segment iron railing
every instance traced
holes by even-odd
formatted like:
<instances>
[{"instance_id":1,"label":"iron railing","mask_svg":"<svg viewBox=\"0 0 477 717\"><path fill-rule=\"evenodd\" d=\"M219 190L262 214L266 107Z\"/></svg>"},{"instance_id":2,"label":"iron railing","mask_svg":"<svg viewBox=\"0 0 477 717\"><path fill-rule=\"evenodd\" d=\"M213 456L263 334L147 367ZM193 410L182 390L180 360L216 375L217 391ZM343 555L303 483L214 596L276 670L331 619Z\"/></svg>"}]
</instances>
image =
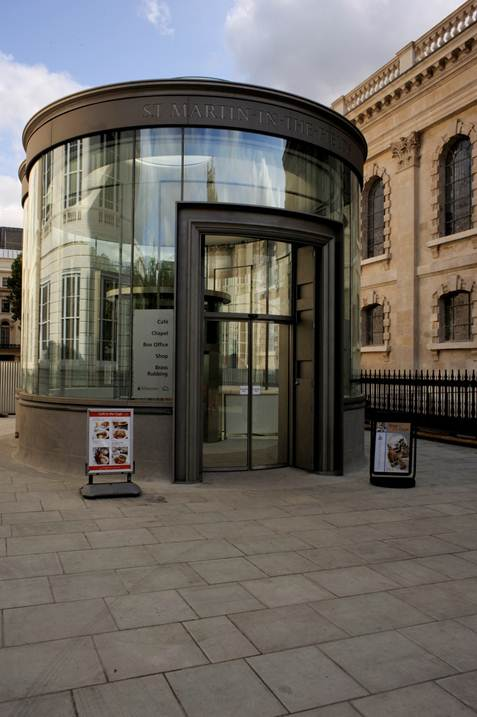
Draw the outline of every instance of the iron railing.
<instances>
[{"instance_id":1,"label":"iron railing","mask_svg":"<svg viewBox=\"0 0 477 717\"><path fill-rule=\"evenodd\" d=\"M465 433L469 435L477 436L477 371L427 371L363 370L358 381L366 398L368 419L377 413L398 414L414 420L419 427L433 427L453 433Z\"/></svg>"},{"instance_id":2,"label":"iron railing","mask_svg":"<svg viewBox=\"0 0 477 717\"><path fill-rule=\"evenodd\" d=\"M10 361L0 361L0 414L15 414L15 396L17 388L19 388L21 379L21 371L20 362Z\"/></svg>"}]
</instances>

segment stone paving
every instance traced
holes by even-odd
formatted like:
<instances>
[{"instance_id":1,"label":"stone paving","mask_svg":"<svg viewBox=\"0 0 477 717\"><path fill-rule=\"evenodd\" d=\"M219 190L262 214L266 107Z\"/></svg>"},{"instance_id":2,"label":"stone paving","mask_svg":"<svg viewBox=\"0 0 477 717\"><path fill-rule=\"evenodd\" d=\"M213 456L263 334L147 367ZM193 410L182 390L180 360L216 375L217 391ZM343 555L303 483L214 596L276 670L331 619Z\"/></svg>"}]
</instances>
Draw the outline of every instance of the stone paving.
<instances>
[{"instance_id":1,"label":"stone paving","mask_svg":"<svg viewBox=\"0 0 477 717\"><path fill-rule=\"evenodd\" d=\"M15 463L12 419L0 419L0 607L2 611L0 661L0 717L276 717L283 715L318 717L421 717L423 710L432 717L463 717L477 714L477 450L421 441L418 446L416 489L396 490L369 486L366 470L342 477L315 477L293 469L210 476L203 485L175 486L165 482L142 482L143 497L135 499L84 501L77 492L85 478L47 474Z\"/></svg>"}]
</instances>

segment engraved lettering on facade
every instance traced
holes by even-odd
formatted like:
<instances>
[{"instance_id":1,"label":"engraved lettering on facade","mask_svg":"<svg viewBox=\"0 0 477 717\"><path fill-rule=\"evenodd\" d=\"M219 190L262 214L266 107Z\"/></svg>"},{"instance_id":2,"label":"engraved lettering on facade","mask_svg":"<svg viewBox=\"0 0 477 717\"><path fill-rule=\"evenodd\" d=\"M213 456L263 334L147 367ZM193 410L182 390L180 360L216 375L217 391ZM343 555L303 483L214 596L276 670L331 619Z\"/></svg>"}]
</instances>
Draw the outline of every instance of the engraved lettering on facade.
<instances>
[{"instance_id":1,"label":"engraved lettering on facade","mask_svg":"<svg viewBox=\"0 0 477 717\"><path fill-rule=\"evenodd\" d=\"M182 105L177 105L176 103L172 103L172 115L177 118L184 119L187 117L187 106L185 103Z\"/></svg>"},{"instance_id":2,"label":"engraved lettering on facade","mask_svg":"<svg viewBox=\"0 0 477 717\"><path fill-rule=\"evenodd\" d=\"M215 113L216 109L214 105L206 104L205 107L205 118L208 119L216 120L217 118Z\"/></svg>"},{"instance_id":3,"label":"engraved lettering on facade","mask_svg":"<svg viewBox=\"0 0 477 717\"><path fill-rule=\"evenodd\" d=\"M196 119L202 119L202 114L200 110L200 108L198 104L194 104L190 113L190 117L189 117L191 120Z\"/></svg>"},{"instance_id":4,"label":"engraved lettering on facade","mask_svg":"<svg viewBox=\"0 0 477 717\"><path fill-rule=\"evenodd\" d=\"M143 106L143 116L146 118L159 118L160 116L160 104L156 103L158 104L147 104Z\"/></svg>"},{"instance_id":5,"label":"engraved lettering on facade","mask_svg":"<svg viewBox=\"0 0 477 717\"><path fill-rule=\"evenodd\" d=\"M249 122L249 113L248 108L237 107L237 118L238 120L242 120L246 122Z\"/></svg>"}]
</instances>

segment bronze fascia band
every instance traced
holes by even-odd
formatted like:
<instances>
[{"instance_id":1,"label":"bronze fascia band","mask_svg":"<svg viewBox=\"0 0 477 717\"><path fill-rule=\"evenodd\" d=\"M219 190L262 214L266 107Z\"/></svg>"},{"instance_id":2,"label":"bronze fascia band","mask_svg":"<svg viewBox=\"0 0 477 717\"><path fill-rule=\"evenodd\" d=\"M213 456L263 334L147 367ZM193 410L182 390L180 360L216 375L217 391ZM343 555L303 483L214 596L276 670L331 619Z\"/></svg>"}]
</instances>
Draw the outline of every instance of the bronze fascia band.
<instances>
[{"instance_id":1,"label":"bronze fascia band","mask_svg":"<svg viewBox=\"0 0 477 717\"><path fill-rule=\"evenodd\" d=\"M166 126L220 128L254 132L304 142L328 151L350 165L361 180L363 166L367 153L367 145L361 132L343 116L324 106L301 97L275 90L242 84L208 80L178 80L143 81L106 86L83 91L54 102L38 112L26 125L23 135L28 174L34 161L44 152L71 139L107 131Z\"/></svg>"}]
</instances>

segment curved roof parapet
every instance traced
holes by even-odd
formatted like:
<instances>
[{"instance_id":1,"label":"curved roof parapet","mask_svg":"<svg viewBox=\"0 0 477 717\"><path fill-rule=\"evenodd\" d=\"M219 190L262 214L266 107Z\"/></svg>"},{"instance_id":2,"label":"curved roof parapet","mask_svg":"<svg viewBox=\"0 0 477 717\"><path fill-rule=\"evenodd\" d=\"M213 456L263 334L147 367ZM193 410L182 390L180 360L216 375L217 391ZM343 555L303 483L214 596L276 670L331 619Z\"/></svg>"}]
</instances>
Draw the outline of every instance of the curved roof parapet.
<instances>
[{"instance_id":1,"label":"curved roof parapet","mask_svg":"<svg viewBox=\"0 0 477 717\"><path fill-rule=\"evenodd\" d=\"M156 126L211 127L249 131L303 141L332 153L350 165L361 179L368 147L361 132L344 117L325 106L296 95L268 88L209 78L175 78L171 79L136 81L102 86L84 90L55 101L39 111L28 122L23 133L23 142L26 153L26 172L27 176L35 159L50 148L74 138L107 131Z\"/></svg>"}]
</instances>

